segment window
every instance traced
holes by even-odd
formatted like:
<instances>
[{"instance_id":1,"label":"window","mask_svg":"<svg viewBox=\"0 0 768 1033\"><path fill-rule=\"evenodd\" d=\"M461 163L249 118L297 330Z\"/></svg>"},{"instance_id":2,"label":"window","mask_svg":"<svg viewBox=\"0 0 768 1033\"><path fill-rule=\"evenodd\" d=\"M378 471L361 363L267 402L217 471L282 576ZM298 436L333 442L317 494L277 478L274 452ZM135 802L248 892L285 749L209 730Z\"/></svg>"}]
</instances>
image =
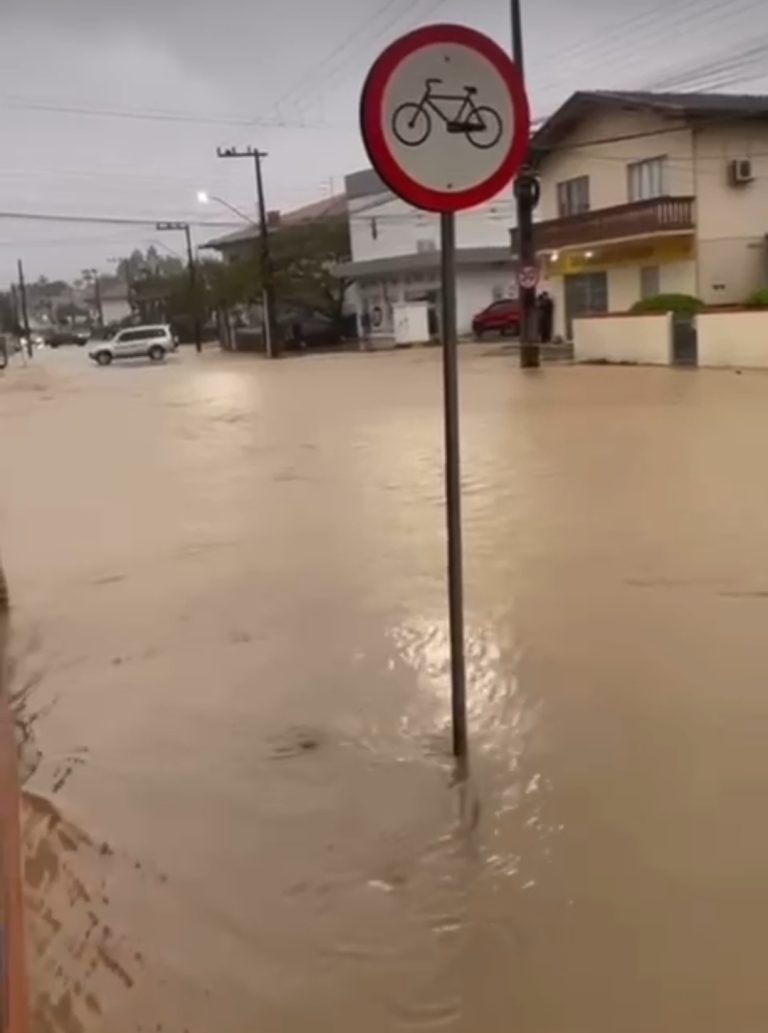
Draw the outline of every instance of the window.
<instances>
[{"instance_id":1,"label":"window","mask_svg":"<svg viewBox=\"0 0 768 1033\"><path fill-rule=\"evenodd\" d=\"M116 339L122 343L128 343L167 336L166 331L162 328L145 328L134 330L125 330L119 333Z\"/></svg>"},{"instance_id":2,"label":"window","mask_svg":"<svg viewBox=\"0 0 768 1033\"><path fill-rule=\"evenodd\" d=\"M378 225L376 217L370 218L370 228L371 236L373 240L378 240Z\"/></svg>"},{"instance_id":3,"label":"window","mask_svg":"<svg viewBox=\"0 0 768 1033\"><path fill-rule=\"evenodd\" d=\"M421 239L417 239L416 244L416 249L418 253L431 252L435 251L437 247L435 240L428 238Z\"/></svg>"},{"instance_id":4,"label":"window","mask_svg":"<svg viewBox=\"0 0 768 1033\"><path fill-rule=\"evenodd\" d=\"M504 295L504 288L496 284L492 289L492 297L493 301L497 303L503 299Z\"/></svg>"},{"instance_id":5,"label":"window","mask_svg":"<svg viewBox=\"0 0 768 1033\"><path fill-rule=\"evenodd\" d=\"M560 218L590 211L589 176L581 176L557 184L558 213Z\"/></svg>"},{"instance_id":6,"label":"window","mask_svg":"<svg viewBox=\"0 0 768 1033\"><path fill-rule=\"evenodd\" d=\"M640 289L641 299L654 297L660 293L660 270L658 266L652 267L643 267L640 271Z\"/></svg>"},{"instance_id":7,"label":"window","mask_svg":"<svg viewBox=\"0 0 768 1033\"><path fill-rule=\"evenodd\" d=\"M628 194L630 202L645 200L665 196L665 179L666 157L659 157L628 165Z\"/></svg>"}]
</instances>

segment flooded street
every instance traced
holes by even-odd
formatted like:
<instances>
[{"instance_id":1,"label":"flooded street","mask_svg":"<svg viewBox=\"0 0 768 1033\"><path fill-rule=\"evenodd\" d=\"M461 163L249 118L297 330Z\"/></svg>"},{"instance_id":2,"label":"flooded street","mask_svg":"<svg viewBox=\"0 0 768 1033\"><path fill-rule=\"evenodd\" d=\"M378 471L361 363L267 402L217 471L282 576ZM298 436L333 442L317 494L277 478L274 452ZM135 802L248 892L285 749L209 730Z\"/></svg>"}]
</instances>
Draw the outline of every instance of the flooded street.
<instances>
[{"instance_id":1,"label":"flooded street","mask_svg":"<svg viewBox=\"0 0 768 1033\"><path fill-rule=\"evenodd\" d=\"M451 779L442 466L441 379L438 351L264 360L189 354L167 364L92 368L80 350L65 349L0 379L0 544L15 607L14 684L25 737L27 878L36 1033L398 1033L724 1033L752 1033L768 1024L768 991L762 971L768 900L766 625L768 621L768 479L762 453L768 425L768 377L757 373L558 367L523 376L512 358L462 351L466 599L473 801L463 802Z\"/></svg>"}]
</instances>

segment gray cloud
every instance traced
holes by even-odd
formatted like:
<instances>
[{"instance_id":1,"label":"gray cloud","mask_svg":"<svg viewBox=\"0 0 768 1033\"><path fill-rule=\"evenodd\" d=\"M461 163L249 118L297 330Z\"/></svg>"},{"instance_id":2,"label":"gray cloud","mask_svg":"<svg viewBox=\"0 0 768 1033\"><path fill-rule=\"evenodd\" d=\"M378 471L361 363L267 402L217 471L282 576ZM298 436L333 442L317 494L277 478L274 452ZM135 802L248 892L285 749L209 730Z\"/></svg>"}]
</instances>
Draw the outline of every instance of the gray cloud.
<instances>
[{"instance_id":1,"label":"gray cloud","mask_svg":"<svg viewBox=\"0 0 768 1033\"><path fill-rule=\"evenodd\" d=\"M4 0L0 15L0 115L3 145L0 166L0 209L177 217L207 216L195 204L196 189L205 188L244 208L253 204L252 173L246 163L220 162L214 155L218 143L258 144L271 152L265 168L270 206L286 209L319 198L364 160L356 126L359 86L372 58L386 42L424 20L463 20L509 43L509 8L506 0L484 0L472 7L464 0L199 0ZM627 0L524 0L528 74L536 112L544 115L576 87L623 88L648 84L684 63L702 60L759 37L768 25L768 12L754 0L653 0L645 8ZM0 282L11 277L17 252L25 254L35 273L58 275L103 262L116 251L146 240L152 231L85 226L80 230L2 220L0 224ZM23 107L25 102L162 114L176 112L207 117L213 124L85 116ZM288 128L264 127L257 119L274 120L278 114ZM225 120L255 120L253 125L228 125ZM82 242L67 247L68 235Z\"/></svg>"}]
</instances>

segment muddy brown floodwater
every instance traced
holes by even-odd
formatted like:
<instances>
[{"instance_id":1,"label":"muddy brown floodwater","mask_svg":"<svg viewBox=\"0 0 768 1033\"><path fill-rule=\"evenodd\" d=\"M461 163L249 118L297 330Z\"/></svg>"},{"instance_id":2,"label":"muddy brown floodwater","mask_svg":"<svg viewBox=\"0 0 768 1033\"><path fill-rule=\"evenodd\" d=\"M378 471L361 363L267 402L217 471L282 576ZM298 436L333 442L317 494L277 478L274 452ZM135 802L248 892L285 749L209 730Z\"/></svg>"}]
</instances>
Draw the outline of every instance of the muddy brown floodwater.
<instances>
[{"instance_id":1,"label":"muddy brown floodwater","mask_svg":"<svg viewBox=\"0 0 768 1033\"><path fill-rule=\"evenodd\" d=\"M0 539L15 603L14 680L26 771L26 870L36 1033L420 1033L754 1033L768 1024L768 987L764 975L768 874L768 682L768 375L564 367L522 376L512 358L462 352L468 654L476 825L464 823L449 760L439 355L433 351L284 360L188 355L165 366L89 368L81 351L45 355L34 369L8 371L0 382Z\"/></svg>"}]
</instances>

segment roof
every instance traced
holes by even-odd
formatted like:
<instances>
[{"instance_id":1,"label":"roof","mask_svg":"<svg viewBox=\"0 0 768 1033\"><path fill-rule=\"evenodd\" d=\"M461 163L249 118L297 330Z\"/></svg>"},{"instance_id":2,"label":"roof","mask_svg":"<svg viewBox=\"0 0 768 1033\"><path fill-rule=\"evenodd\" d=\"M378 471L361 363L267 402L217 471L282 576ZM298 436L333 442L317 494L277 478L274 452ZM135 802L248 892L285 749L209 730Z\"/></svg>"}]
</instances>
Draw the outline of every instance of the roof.
<instances>
[{"instance_id":1,"label":"roof","mask_svg":"<svg viewBox=\"0 0 768 1033\"><path fill-rule=\"evenodd\" d=\"M347 197L351 200L359 197L385 193L391 193L391 189L387 186L378 174L372 167L345 176L345 189Z\"/></svg>"},{"instance_id":2,"label":"roof","mask_svg":"<svg viewBox=\"0 0 768 1033\"><path fill-rule=\"evenodd\" d=\"M439 269L441 253L438 249L430 251L421 251L408 254L364 261L340 263L333 267L332 274L338 278L358 278L388 274L400 274L418 271L430 271ZM458 267L494 264L512 264L513 260L511 249L505 246L457 248L456 261Z\"/></svg>"},{"instance_id":3,"label":"roof","mask_svg":"<svg viewBox=\"0 0 768 1033\"><path fill-rule=\"evenodd\" d=\"M314 222L345 218L347 213L347 194L338 194L328 198L303 206L289 212L279 214L279 221L273 226L273 231ZM202 247L210 249L218 249L257 239L260 234L259 226L254 223L223 237L206 242Z\"/></svg>"},{"instance_id":4,"label":"roof","mask_svg":"<svg viewBox=\"0 0 768 1033\"><path fill-rule=\"evenodd\" d=\"M652 111L661 115L692 122L703 118L728 121L753 118L768 118L768 95L746 95L711 93L671 93L643 91L577 91L548 118L532 137L532 150L542 156L561 140L587 115L600 108L622 108L628 110Z\"/></svg>"}]
</instances>

